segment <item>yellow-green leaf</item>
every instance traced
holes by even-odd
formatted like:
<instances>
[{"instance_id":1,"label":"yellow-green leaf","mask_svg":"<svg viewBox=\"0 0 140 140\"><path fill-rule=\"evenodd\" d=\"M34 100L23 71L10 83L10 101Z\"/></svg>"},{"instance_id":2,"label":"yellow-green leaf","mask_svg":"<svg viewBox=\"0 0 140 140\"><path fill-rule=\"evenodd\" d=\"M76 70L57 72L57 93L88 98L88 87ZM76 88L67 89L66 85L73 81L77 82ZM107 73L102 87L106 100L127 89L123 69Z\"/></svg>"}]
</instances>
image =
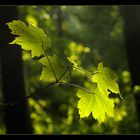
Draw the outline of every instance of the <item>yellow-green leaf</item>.
<instances>
[{"instance_id":1,"label":"yellow-green leaf","mask_svg":"<svg viewBox=\"0 0 140 140\"><path fill-rule=\"evenodd\" d=\"M79 89L77 93L77 96L81 99L78 102L78 106L80 117L81 118L88 117L92 112L92 115L95 119L99 121L99 123L103 122L105 119L106 115L110 117L113 117L114 115L114 104L112 100L112 98L111 100L108 96L107 97L108 93L107 94L103 93L97 88L95 88L93 92L94 93L89 93L83 90Z\"/></svg>"},{"instance_id":2,"label":"yellow-green leaf","mask_svg":"<svg viewBox=\"0 0 140 140\"><path fill-rule=\"evenodd\" d=\"M23 22L19 20L14 20L11 22L7 23L7 24L12 31L11 32L12 34L17 35L19 36L15 38L16 39L9 44L16 44L21 45L22 49L26 50L30 50L31 52L32 57L38 56L36 57L38 57L42 55L44 55L44 50L43 52L42 44L45 49L47 49L51 47L51 42L50 40L46 35L42 29L33 25L29 23L28 26Z\"/></svg>"},{"instance_id":3,"label":"yellow-green leaf","mask_svg":"<svg viewBox=\"0 0 140 140\"><path fill-rule=\"evenodd\" d=\"M108 91L108 89L112 92L117 94L120 93L119 87L116 81L117 77L115 73L109 68L107 67L103 67L103 63L99 63L98 66L96 73L94 74L92 78L93 82L97 83L98 89L103 92Z\"/></svg>"}]
</instances>

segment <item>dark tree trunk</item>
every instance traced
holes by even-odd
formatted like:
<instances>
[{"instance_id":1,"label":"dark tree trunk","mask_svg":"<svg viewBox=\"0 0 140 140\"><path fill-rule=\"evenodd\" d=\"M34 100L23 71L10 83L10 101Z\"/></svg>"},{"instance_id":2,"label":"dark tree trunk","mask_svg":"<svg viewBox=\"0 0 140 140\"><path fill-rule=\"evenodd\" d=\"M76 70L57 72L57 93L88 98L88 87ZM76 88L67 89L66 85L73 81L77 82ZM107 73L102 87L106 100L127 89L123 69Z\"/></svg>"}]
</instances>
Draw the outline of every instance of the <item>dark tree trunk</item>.
<instances>
[{"instance_id":1,"label":"dark tree trunk","mask_svg":"<svg viewBox=\"0 0 140 140\"><path fill-rule=\"evenodd\" d=\"M124 20L124 31L125 45L127 52L129 64L130 71L132 76L132 82L133 86L137 84L138 85L140 85L140 6L121 6L120 9L122 15ZM136 105L138 116L139 122L140 124L140 94L135 94L134 96L135 96Z\"/></svg>"},{"instance_id":2,"label":"dark tree trunk","mask_svg":"<svg viewBox=\"0 0 140 140\"><path fill-rule=\"evenodd\" d=\"M17 7L13 6L3 6L1 7L0 8L0 37L1 35L0 41L0 45L1 65L2 83L3 89L3 93L4 101L5 103L13 101L25 97L25 88L24 81L22 64L21 53L21 49L16 45L9 46L9 42L13 41L13 36L12 36L8 27L5 23L9 22L18 18L18 11ZM19 103L13 106L9 106L5 107L5 114L4 121L5 119L6 129L8 134L29 134L33 133L33 131L29 114L27 101L26 100L24 101Z\"/></svg>"}]
</instances>

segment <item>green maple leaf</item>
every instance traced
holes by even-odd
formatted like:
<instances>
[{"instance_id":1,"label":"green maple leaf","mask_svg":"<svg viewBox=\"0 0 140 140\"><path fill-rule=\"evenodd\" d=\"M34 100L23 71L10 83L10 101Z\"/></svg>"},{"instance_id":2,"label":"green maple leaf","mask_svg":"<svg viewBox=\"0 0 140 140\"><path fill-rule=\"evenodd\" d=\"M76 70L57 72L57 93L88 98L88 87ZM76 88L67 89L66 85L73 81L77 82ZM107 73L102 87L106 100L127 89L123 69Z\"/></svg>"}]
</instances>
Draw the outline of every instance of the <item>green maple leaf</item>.
<instances>
[{"instance_id":1,"label":"green maple leaf","mask_svg":"<svg viewBox=\"0 0 140 140\"><path fill-rule=\"evenodd\" d=\"M106 94L101 92L97 87L92 91L94 92L90 93L89 93L83 90L79 89L77 93L77 96L81 99L78 102L78 106L80 117L81 118L88 117L92 112L92 116L99 121L99 123L103 122L105 119L106 115L110 117L113 117L114 115L114 104L112 100L108 97L109 92L105 91L107 92Z\"/></svg>"},{"instance_id":2,"label":"green maple leaf","mask_svg":"<svg viewBox=\"0 0 140 140\"><path fill-rule=\"evenodd\" d=\"M120 92L118 84L116 82L117 77L115 73L109 68L107 67L103 67L103 63L102 62L98 64L98 66L97 70L93 76L92 78L93 82L97 83L98 89L103 92L108 91L108 89L112 92L117 94L119 93L120 95Z\"/></svg>"},{"instance_id":3,"label":"green maple leaf","mask_svg":"<svg viewBox=\"0 0 140 140\"><path fill-rule=\"evenodd\" d=\"M44 65L40 78L41 81L42 79L42 81L50 83L51 82L55 82L56 78L55 80L54 74L51 68L47 58L45 57L44 57L38 61L40 62L40 63ZM51 56L48 56L51 64L54 70L55 74L57 78L57 80L59 79L65 70L65 66L61 60L55 55ZM63 76L59 82L62 82L63 80L63 82L68 80L69 76L69 72L67 71L64 76Z\"/></svg>"},{"instance_id":4,"label":"green maple leaf","mask_svg":"<svg viewBox=\"0 0 140 140\"><path fill-rule=\"evenodd\" d=\"M38 57L42 55L44 55L44 50L43 52L42 43L46 50L47 49L51 47L51 43L50 39L49 39L41 28L31 25L33 24L28 23L28 26L23 22L19 20L14 20L11 22L7 23L7 24L12 31L11 32L12 34L17 35L19 36L15 38L16 39L9 44L16 44L21 45L22 49L30 51L29 50L31 51L32 58L33 57L37 56Z\"/></svg>"}]
</instances>

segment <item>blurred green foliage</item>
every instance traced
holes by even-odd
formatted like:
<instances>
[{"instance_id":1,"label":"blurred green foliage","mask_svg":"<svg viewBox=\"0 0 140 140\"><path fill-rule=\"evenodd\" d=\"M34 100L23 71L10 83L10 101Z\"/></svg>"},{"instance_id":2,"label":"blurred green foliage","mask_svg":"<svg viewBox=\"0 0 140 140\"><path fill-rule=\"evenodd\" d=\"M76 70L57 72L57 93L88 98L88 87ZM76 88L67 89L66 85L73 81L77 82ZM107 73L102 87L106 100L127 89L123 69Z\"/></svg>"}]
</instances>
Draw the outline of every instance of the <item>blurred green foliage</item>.
<instances>
[{"instance_id":1,"label":"blurred green foliage","mask_svg":"<svg viewBox=\"0 0 140 140\"><path fill-rule=\"evenodd\" d=\"M85 119L80 119L77 108L77 101L79 100L76 96L76 89L66 86L55 87L55 86L45 89L45 83L41 83L39 78L41 71L41 65L35 61L31 60L31 56L27 52L23 52L24 69L26 82L27 94L35 93L34 97L29 99L30 112L35 134L131 134L137 134L139 127L135 107L135 103L133 95L133 90L131 87L131 75L128 68L128 64L125 49L123 43L123 21L119 11L119 6L52 6L19 6L20 14L20 20L27 21L44 29L47 35L52 41L53 52L60 56L65 61L66 57L72 55L76 58L79 64L89 71L94 71L98 63L102 61L119 75L118 81L121 93L124 99L120 99L117 95L112 98L116 105L114 118L107 118L104 123L99 125L91 116ZM86 81L86 77L80 73L74 71L71 75L71 82L83 86L90 84L90 83ZM0 120L0 132L1 134L5 133L4 124ZM138 85L135 90L139 90Z\"/></svg>"}]
</instances>

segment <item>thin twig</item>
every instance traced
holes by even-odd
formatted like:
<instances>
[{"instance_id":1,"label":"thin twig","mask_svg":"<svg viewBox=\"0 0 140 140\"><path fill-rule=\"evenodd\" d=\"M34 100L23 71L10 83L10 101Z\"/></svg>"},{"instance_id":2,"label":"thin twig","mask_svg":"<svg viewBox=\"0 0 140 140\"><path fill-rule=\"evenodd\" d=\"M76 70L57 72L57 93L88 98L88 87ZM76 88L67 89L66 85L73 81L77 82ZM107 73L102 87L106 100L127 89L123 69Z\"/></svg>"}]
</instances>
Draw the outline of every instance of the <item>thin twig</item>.
<instances>
[{"instance_id":1,"label":"thin twig","mask_svg":"<svg viewBox=\"0 0 140 140\"><path fill-rule=\"evenodd\" d=\"M66 85L78 88L83 90L89 93L93 93L93 92L85 88L75 84L71 83L63 82L59 82L64 75L67 71L66 69L59 79L59 80L57 83L56 81L51 83L44 87L44 89L49 88L51 86L56 85L54 84L59 84ZM36 95L36 93L33 93L29 95L24 98L19 99L8 103L0 103L1 106L7 106L5 107L12 106L13 106L19 103L20 102L27 100L29 98L34 97L32 96Z\"/></svg>"},{"instance_id":2,"label":"thin twig","mask_svg":"<svg viewBox=\"0 0 140 140\"><path fill-rule=\"evenodd\" d=\"M20 98L20 99L7 103L0 103L1 106L13 106L20 102L27 100L27 99L32 97L37 93L33 93L29 95L24 98ZM45 88L49 88L51 86L56 84L56 82L53 82L51 83L46 86L45 87Z\"/></svg>"}]
</instances>

